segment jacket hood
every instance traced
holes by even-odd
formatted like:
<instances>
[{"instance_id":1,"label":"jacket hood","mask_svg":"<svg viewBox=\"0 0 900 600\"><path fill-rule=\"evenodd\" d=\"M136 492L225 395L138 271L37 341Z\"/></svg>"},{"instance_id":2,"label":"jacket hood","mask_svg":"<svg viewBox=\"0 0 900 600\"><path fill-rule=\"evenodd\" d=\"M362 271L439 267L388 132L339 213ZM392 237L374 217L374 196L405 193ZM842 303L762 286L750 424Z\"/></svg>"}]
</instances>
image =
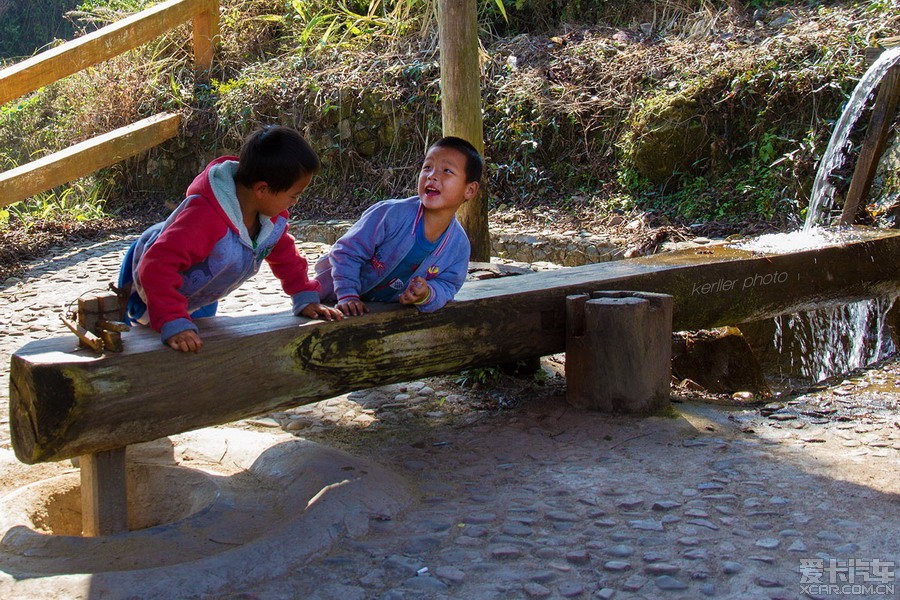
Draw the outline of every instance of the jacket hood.
<instances>
[{"instance_id":1,"label":"jacket hood","mask_svg":"<svg viewBox=\"0 0 900 600\"><path fill-rule=\"evenodd\" d=\"M238 156L223 156L212 161L193 181L188 187L187 195L200 195L208 199L215 200L234 230L239 234L242 240L252 247L254 245L244 224L240 203L237 196L234 175L238 166ZM261 226L257 239L262 240L275 228L272 220L260 214L259 219Z\"/></svg>"}]
</instances>

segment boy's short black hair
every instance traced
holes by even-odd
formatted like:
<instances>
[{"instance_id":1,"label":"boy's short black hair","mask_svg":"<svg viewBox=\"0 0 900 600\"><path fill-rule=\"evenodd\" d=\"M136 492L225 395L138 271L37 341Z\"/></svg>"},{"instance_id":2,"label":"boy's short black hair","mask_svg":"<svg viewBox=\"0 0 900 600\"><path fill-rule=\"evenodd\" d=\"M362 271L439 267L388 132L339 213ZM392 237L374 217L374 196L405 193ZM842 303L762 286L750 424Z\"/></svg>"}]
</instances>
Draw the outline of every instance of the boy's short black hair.
<instances>
[{"instance_id":1,"label":"boy's short black hair","mask_svg":"<svg viewBox=\"0 0 900 600\"><path fill-rule=\"evenodd\" d=\"M480 182L483 170L483 159L477 149L469 142L464 139L453 136L445 136L433 143L429 149L437 147L452 148L462 153L466 158L466 182Z\"/></svg>"},{"instance_id":2,"label":"boy's short black hair","mask_svg":"<svg viewBox=\"0 0 900 600\"><path fill-rule=\"evenodd\" d=\"M233 179L239 184L249 187L260 181L264 182L275 192L289 190L302 176L315 174L321 169L321 164L314 150L298 131L289 127L281 126L266 126L250 134L243 143L239 155L239 163Z\"/></svg>"}]
</instances>

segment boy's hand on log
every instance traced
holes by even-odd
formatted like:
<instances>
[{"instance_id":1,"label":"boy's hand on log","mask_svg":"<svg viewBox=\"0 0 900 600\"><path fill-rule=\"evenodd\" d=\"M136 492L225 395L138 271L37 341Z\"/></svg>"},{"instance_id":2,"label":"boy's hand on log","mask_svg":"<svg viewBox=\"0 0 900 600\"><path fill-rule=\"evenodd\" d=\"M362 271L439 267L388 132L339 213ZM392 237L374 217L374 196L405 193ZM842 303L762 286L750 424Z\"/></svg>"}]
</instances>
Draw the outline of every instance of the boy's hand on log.
<instances>
[{"instance_id":1,"label":"boy's hand on log","mask_svg":"<svg viewBox=\"0 0 900 600\"><path fill-rule=\"evenodd\" d=\"M339 302L335 307L345 315L352 316L358 316L369 312L369 308L360 300L356 299L352 299Z\"/></svg>"},{"instance_id":2,"label":"boy's hand on log","mask_svg":"<svg viewBox=\"0 0 900 600\"><path fill-rule=\"evenodd\" d=\"M310 319L320 318L326 321L341 320L344 315L340 310L318 303L310 303L300 311L300 314Z\"/></svg>"},{"instance_id":3,"label":"boy's hand on log","mask_svg":"<svg viewBox=\"0 0 900 600\"><path fill-rule=\"evenodd\" d=\"M407 288L401 295L399 299L400 303L405 304L419 304L423 303L428 299L432 292L430 287L423 277L413 277Z\"/></svg>"},{"instance_id":4,"label":"boy's hand on log","mask_svg":"<svg viewBox=\"0 0 900 600\"><path fill-rule=\"evenodd\" d=\"M202 341L198 333L192 330L184 330L168 338L166 342L169 346L176 350L183 352L198 352L202 346Z\"/></svg>"}]
</instances>

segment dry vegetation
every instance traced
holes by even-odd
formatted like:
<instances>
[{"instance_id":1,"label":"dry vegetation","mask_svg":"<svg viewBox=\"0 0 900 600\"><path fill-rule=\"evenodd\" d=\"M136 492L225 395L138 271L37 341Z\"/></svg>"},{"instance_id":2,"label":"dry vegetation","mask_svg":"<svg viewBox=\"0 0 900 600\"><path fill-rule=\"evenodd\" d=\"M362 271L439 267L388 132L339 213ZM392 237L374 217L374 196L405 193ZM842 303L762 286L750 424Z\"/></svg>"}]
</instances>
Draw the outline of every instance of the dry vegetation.
<instances>
[{"instance_id":1,"label":"dry vegetation","mask_svg":"<svg viewBox=\"0 0 900 600\"><path fill-rule=\"evenodd\" d=\"M503 21L490 1L483 5L485 143L492 219L551 229L607 230L638 222L650 249L661 236L703 232L755 231L792 226L802 216L813 174L843 100L865 67L865 47L900 33L900 17L886 2L728 2L681 0L609 3L592 2L524 2ZM107 197L106 210L144 223L165 213L198 168L212 156L236 150L242 136L261 123L282 122L304 129L320 152L327 167L307 195L298 217L354 217L375 199L408 194L422 148L440 133L438 56L432 2L389 3L393 12L353 16L326 11L329 1L286 3L280 0L222 0L222 41L209 85L194 78L186 26L136 51L67 79L0 109L0 165L16 164L161 110L180 110L187 120L183 137L138 160L130 160L91 179L96 198ZM702 152L682 159L663 183L651 181L635 157L659 114L675 103L689 104L702 135L696 145ZM19 216L14 213L0 229L0 247L24 243L29 231L49 235L53 221L18 228ZM81 27L92 27L121 18L124 2L72 16ZM74 221L71 216L61 219L59 232L108 229ZM0 268L16 268L16 252L0 255ZM601 5L605 12L572 14L577 7ZM563 22L550 20L557 5L568 7Z\"/></svg>"}]
</instances>

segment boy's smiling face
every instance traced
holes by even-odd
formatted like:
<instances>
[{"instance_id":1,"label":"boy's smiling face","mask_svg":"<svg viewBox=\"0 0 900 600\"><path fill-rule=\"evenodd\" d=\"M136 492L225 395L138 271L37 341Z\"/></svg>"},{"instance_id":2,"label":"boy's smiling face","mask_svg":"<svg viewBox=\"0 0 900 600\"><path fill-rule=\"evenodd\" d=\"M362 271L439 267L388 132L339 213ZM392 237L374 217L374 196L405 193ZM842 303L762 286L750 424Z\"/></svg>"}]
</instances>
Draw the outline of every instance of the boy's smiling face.
<instances>
[{"instance_id":1,"label":"boy's smiling face","mask_svg":"<svg viewBox=\"0 0 900 600\"><path fill-rule=\"evenodd\" d=\"M418 195L425 209L436 211L445 210L455 212L462 204L476 195L479 187L478 182L466 182L466 156L461 152L453 148L443 147L433 147L427 153L420 172L417 189Z\"/></svg>"}]
</instances>

